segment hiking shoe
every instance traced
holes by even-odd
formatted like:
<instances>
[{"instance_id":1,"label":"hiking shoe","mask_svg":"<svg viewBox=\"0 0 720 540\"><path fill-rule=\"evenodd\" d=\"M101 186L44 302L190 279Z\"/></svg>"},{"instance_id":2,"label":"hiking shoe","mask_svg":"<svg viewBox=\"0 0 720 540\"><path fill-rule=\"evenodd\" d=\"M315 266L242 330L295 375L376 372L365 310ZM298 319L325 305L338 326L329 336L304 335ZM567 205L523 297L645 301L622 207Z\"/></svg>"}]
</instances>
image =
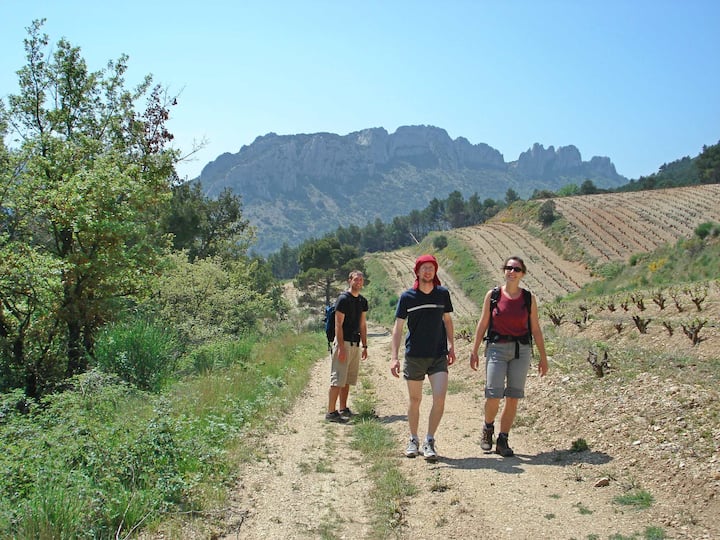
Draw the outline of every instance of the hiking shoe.
<instances>
[{"instance_id":1,"label":"hiking shoe","mask_svg":"<svg viewBox=\"0 0 720 540\"><path fill-rule=\"evenodd\" d=\"M481 449L488 452L492 450L493 442L494 428L489 428L484 425L482 433L482 438L480 443Z\"/></svg>"},{"instance_id":2,"label":"hiking shoe","mask_svg":"<svg viewBox=\"0 0 720 540\"><path fill-rule=\"evenodd\" d=\"M346 408L340 409L338 412L341 417L346 420L350 420L353 415L354 417L354 413L349 409L351 408L347 407Z\"/></svg>"},{"instance_id":3,"label":"hiking shoe","mask_svg":"<svg viewBox=\"0 0 720 540\"><path fill-rule=\"evenodd\" d=\"M495 452L503 457L510 457L514 456L513 450L509 447L508 438L501 434L497 439Z\"/></svg>"},{"instance_id":4,"label":"hiking shoe","mask_svg":"<svg viewBox=\"0 0 720 540\"><path fill-rule=\"evenodd\" d=\"M437 454L435 448L435 439L431 439L425 441L422 448L424 458L429 461L435 461L437 458Z\"/></svg>"},{"instance_id":5,"label":"hiking shoe","mask_svg":"<svg viewBox=\"0 0 720 540\"><path fill-rule=\"evenodd\" d=\"M325 418L325 420L329 422L342 423L346 423L347 419L343 418L337 410L334 411L329 413L326 413Z\"/></svg>"},{"instance_id":6,"label":"hiking shoe","mask_svg":"<svg viewBox=\"0 0 720 540\"><path fill-rule=\"evenodd\" d=\"M419 455L419 441L415 438L411 438L406 448L405 452L405 456L409 458L413 458Z\"/></svg>"}]
</instances>

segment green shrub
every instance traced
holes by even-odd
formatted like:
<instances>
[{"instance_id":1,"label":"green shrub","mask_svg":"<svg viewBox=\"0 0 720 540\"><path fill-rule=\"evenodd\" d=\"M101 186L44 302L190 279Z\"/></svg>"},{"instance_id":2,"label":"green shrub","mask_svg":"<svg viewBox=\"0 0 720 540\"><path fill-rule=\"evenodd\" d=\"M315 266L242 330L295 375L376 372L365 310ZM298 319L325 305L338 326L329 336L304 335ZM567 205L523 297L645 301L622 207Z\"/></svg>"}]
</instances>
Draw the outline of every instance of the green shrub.
<instances>
[{"instance_id":1,"label":"green shrub","mask_svg":"<svg viewBox=\"0 0 720 540\"><path fill-rule=\"evenodd\" d=\"M551 198L541 204L538 210L538 220L545 226L551 225L555 219L555 203Z\"/></svg>"},{"instance_id":2,"label":"green shrub","mask_svg":"<svg viewBox=\"0 0 720 540\"><path fill-rule=\"evenodd\" d=\"M432 243L433 247L437 250L441 250L448 246L448 240L446 236L444 235L438 235L433 238Z\"/></svg>"},{"instance_id":3,"label":"green shrub","mask_svg":"<svg viewBox=\"0 0 720 540\"><path fill-rule=\"evenodd\" d=\"M184 375L199 374L208 374L219 368L225 368L235 364L245 362L250 359L254 347L257 341L255 336L238 340L227 340L218 342L214 342L203 345L194 350L185 358L181 360L180 373Z\"/></svg>"},{"instance_id":4,"label":"green shrub","mask_svg":"<svg viewBox=\"0 0 720 540\"><path fill-rule=\"evenodd\" d=\"M653 504L654 498L650 493L642 489L637 489L614 498L614 502L620 505L626 506L630 506L636 509L647 509Z\"/></svg>"},{"instance_id":5,"label":"green shrub","mask_svg":"<svg viewBox=\"0 0 720 540\"><path fill-rule=\"evenodd\" d=\"M715 223L711 222L703 222L696 227L694 231L695 236L699 237L701 239L705 239L709 235L717 236L717 232L719 225Z\"/></svg>"},{"instance_id":6,"label":"green shrub","mask_svg":"<svg viewBox=\"0 0 720 540\"><path fill-rule=\"evenodd\" d=\"M159 391L175 371L176 361L181 348L176 333L146 319L137 319L132 321L110 325L101 332L95 344L94 359L98 367L105 372L116 374L124 380L143 390Z\"/></svg>"}]
</instances>

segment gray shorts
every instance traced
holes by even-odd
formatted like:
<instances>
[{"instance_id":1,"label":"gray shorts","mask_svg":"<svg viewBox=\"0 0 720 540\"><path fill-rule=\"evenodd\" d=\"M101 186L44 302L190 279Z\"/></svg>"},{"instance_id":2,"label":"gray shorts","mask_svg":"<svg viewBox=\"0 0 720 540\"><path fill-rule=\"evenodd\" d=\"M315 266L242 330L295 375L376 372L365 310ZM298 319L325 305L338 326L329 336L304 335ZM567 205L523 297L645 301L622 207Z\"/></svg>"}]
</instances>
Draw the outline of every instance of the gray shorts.
<instances>
[{"instance_id":1,"label":"gray shorts","mask_svg":"<svg viewBox=\"0 0 720 540\"><path fill-rule=\"evenodd\" d=\"M420 381L424 380L425 376L429 376L439 372L448 372L447 356L437 357L438 358L428 357L406 357L404 361L403 374L405 380L411 380Z\"/></svg>"},{"instance_id":2,"label":"gray shorts","mask_svg":"<svg viewBox=\"0 0 720 540\"><path fill-rule=\"evenodd\" d=\"M515 358L516 345L515 341L505 343L489 343L486 350L486 375L485 398L501 398L505 397L520 398L525 398L525 385L531 362L531 345L519 344L519 358Z\"/></svg>"},{"instance_id":3,"label":"gray shorts","mask_svg":"<svg viewBox=\"0 0 720 540\"><path fill-rule=\"evenodd\" d=\"M344 342L343 346L345 347L346 355L345 363L338 360L338 346L334 344L331 360L331 364L330 385L334 387L343 387L347 385L356 385L358 379L359 367L361 356L361 350L359 345L351 344L351 342Z\"/></svg>"}]
</instances>

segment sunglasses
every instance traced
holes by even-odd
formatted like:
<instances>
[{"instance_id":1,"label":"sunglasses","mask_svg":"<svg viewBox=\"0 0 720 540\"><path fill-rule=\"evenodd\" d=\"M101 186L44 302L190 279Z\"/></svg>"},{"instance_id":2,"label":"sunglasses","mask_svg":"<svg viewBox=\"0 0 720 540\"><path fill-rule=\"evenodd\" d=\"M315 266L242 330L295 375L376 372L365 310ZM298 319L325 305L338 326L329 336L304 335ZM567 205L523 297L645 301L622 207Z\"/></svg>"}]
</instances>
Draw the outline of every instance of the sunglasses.
<instances>
[{"instance_id":1,"label":"sunglasses","mask_svg":"<svg viewBox=\"0 0 720 540\"><path fill-rule=\"evenodd\" d=\"M504 269L506 271L510 271L514 272L519 273L523 272L523 269L521 267L511 266L507 265L509 266L505 266Z\"/></svg>"}]
</instances>

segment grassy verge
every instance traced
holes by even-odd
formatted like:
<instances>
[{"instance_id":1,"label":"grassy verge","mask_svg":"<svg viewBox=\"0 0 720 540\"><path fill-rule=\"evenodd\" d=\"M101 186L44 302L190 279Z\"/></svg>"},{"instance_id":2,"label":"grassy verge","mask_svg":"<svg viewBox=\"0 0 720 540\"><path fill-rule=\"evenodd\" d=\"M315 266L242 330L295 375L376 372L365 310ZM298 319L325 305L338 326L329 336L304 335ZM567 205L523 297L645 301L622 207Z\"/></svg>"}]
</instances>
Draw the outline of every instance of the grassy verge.
<instances>
[{"instance_id":1,"label":"grassy verge","mask_svg":"<svg viewBox=\"0 0 720 540\"><path fill-rule=\"evenodd\" d=\"M0 401L0 436L4 442L0 465L3 481L0 491L0 538L124 538L144 528L172 531L173 524L197 515L207 518L224 505L242 459L253 457L242 435L254 429L263 430L267 420L292 401L306 385L310 366L324 351L325 341L317 334L296 335L288 332L263 343L250 340L249 345L230 343L217 345L216 358L222 358L221 367L204 360L202 374L186 377L159 394L137 390L102 372L91 371L70 381L65 391L51 396L39 404L26 404L18 394L4 395ZM18 408L31 407L20 415Z\"/></svg>"},{"instance_id":2,"label":"grassy verge","mask_svg":"<svg viewBox=\"0 0 720 540\"><path fill-rule=\"evenodd\" d=\"M394 454L397 449L397 440L391 430L381 424L376 418L374 412L376 401L371 383L363 376L359 392L354 401L358 413L353 430L353 448L361 452L366 462L370 464L370 474L374 487L373 491L370 495L372 516L372 538L386 538L394 536L403 523L404 505L407 499L417 493L417 487L406 478L397 466L397 458Z\"/></svg>"},{"instance_id":3,"label":"grassy verge","mask_svg":"<svg viewBox=\"0 0 720 540\"><path fill-rule=\"evenodd\" d=\"M395 311L399 297L398 293L390 285L391 281L384 268L377 258L377 255L370 255L365 259L366 271L368 278L362 293L367 299L371 308L368 313L368 317L373 321L389 327L393 324L394 320Z\"/></svg>"}]
</instances>

